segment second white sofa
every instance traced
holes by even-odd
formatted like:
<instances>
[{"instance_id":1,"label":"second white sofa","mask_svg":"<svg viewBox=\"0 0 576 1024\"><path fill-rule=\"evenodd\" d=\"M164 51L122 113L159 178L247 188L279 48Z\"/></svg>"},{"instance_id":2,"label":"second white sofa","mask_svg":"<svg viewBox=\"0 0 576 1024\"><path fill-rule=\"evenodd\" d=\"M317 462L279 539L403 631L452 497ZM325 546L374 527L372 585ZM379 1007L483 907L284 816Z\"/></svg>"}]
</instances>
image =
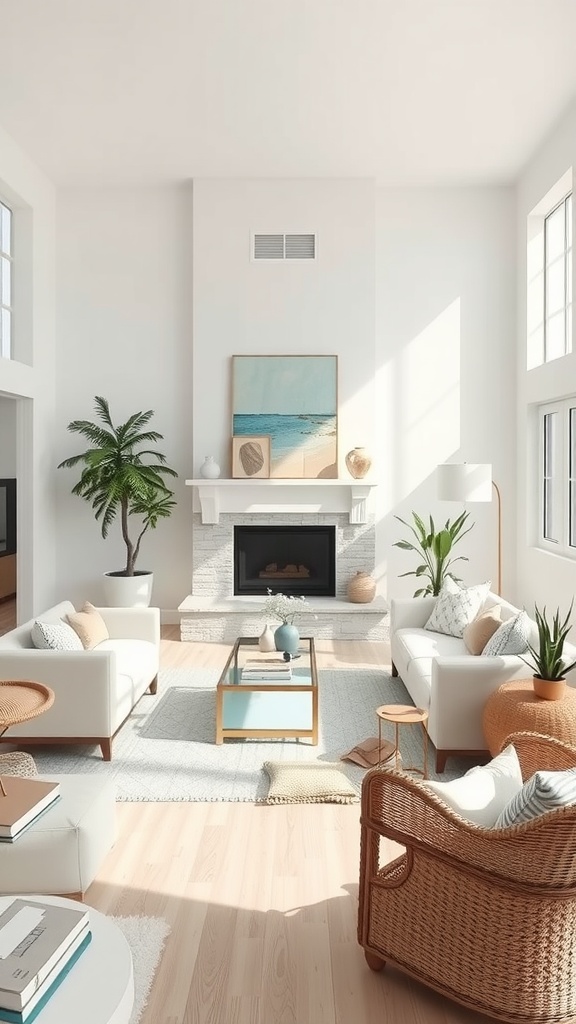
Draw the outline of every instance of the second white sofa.
<instances>
[{"instance_id":1,"label":"second white sofa","mask_svg":"<svg viewBox=\"0 0 576 1024\"><path fill-rule=\"evenodd\" d=\"M400 676L415 705L429 710L428 733L436 749L436 771L443 772L449 755L473 755L478 757L487 754L482 725L482 714L487 697L505 681L531 677L531 670L519 656L475 656L468 652L463 639L424 629L438 598L429 597L391 600L390 615L390 633L392 674ZM498 603L501 607L501 620L505 621L518 613L518 609L491 592L485 601L483 610ZM565 644L566 658L576 659L576 647ZM537 625L532 621L531 644L537 640ZM576 686L576 670L568 680Z\"/></svg>"},{"instance_id":2,"label":"second white sofa","mask_svg":"<svg viewBox=\"0 0 576 1024\"><path fill-rule=\"evenodd\" d=\"M31 635L34 622L60 623L75 610L72 602L64 601L0 637L0 680L31 680L43 683L55 691L55 699L51 708L39 717L9 729L0 740L23 745L54 743L100 744L104 760L111 760L112 739L147 689L156 692L160 650L160 613L158 608L98 608L107 626L109 637L90 650L39 650L34 648Z\"/></svg>"}]
</instances>

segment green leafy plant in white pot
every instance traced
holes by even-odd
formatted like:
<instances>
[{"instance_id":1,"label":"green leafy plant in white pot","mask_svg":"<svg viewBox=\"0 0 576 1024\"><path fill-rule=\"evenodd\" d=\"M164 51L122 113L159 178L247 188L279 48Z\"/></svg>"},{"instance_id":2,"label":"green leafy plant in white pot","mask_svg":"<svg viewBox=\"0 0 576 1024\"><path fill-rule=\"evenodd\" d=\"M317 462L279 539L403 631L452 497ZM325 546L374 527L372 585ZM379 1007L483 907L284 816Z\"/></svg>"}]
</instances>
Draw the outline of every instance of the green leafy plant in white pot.
<instances>
[{"instance_id":1,"label":"green leafy plant in white pot","mask_svg":"<svg viewBox=\"0 0 576 1024\"><path fill-rule=\"evenodd\" d=\"M460 582L460 578L456 576L452 570L454 563L461 560L468 561L467 556L450 557L454 546L460 540L473 528L474 523L465 528L470 512L463 512L453 523L447 520L443 528L436 529L432 516L429 516L429 525L416 513L412 510L413 524L407 522L399 516L395 516L402 524L408 527L414 536L414 540L399 540L392 545L406 551L414 551L422 560L415 569L400 574L401 577L412 575L427 582L426 586L418 588L412 596L438 595L447 576L451 576L455 581Z\"/></svg>"},{"instance_id":2,"label":"green leafy plant in white pot","mask_svg":"<svg viewBox=\"0 0 576 1024\"><path fill-rule=\"evenodd\" d=\"M155 529L159 521L170 516L175 506L174 493L167 485L165 478L177 478L177 473L166 464L166 457L154 447L163 435L147 427L154 410L136 412L116 427L111 418L108 400L96 395L95 404L98 421L72 420L67 429L86 438L91 444L86 450L62 461L57 468L82 467L81 477L71 491L89 502L100 525L103 538L107 538L111 525L119 518L122 537L126 548L126 560L124 568L104 573L106 598L111 606L149 605L153 578L152 571L135 569L142 540L149 529Z\"/></svg>"}]
</instances>

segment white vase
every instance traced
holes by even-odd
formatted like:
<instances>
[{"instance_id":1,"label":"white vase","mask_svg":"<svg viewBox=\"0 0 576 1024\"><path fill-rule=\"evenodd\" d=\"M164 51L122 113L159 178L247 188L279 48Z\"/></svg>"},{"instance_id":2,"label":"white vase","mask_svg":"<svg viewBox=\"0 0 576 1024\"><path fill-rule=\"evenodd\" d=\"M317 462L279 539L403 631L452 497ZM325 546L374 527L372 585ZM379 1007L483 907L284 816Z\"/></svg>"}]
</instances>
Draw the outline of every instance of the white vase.
<instances>
[{"instance_id":1,"label":"white vase","mask_svg":"<svg viewBox=\"0 0 576 1024\"><path fill-rule=\"evenodd\" d=\"M274 633L270 625L267 623L258 641L258 646L260 651L266 653L272 652L276 649L275 644Z\"/></svg>"},{"instance_id":2,"label":"white vase","mask_svg":"<svg viewBox=\"0 0 576 1024\"><path fill-rule=\"evenodd\" d=\"M200 469L200 474L203 478L210 479L215 479L219 478L221 472L220 467L216 462L213 456L207 455Z\"/></svg>"}]
</instances>

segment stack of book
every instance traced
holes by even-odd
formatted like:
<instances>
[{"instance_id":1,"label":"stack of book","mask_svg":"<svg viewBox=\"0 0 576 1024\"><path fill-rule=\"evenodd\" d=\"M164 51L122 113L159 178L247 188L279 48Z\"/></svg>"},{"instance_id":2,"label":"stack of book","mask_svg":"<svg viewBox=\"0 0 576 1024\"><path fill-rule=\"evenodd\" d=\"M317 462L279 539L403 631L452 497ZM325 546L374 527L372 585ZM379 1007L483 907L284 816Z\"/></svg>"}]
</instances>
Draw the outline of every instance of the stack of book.
<instances>
[{"instance_id":1,"label":"stack of book","mask_svg":"<svg viewBox=\"0 0 576 1024\"><path fill-rule=\"evenodd\" d=\"M41 816L60 796L60 784L56 782L46 782L35 779L5 775L0 775L0 842L13 842Z\"/></svg>"},{"instance_id":2,"label":"stack of book","mask_svg":"<svg viewBox=\"0 0 576 1024\"><path fill-rule=\"evenodd\" d=\"M276 681L279 683L289 681L292 676L292 667L291 662L287 662L279 657L270 657L268 658L248 659L242 669L242 681L268 681L266 682Z\"/></svg>"},{"instance_id":3,"label":"stack of book","mask_svg":"<svg viewBox=\"0 0 576 1024\"><path fill-rule=\"evenodd\" d=\"M35 899L16 898L0 916L0 1023L5 1024L31 1024L38 1015L89 944L91 936L88 908L75 909L44 903Z\"/></svg>"}]
</instances>

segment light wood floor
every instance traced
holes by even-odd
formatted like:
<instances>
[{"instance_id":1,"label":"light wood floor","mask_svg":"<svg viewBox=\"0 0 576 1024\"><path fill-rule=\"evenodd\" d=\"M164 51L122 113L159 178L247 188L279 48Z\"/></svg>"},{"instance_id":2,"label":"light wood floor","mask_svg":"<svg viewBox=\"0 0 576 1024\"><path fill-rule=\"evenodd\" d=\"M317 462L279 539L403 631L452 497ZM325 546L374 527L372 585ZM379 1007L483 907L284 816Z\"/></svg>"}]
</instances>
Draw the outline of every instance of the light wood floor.
<instances>
[{"instance_id":1,"label":"light wood floor","mask_svg":"<svg viewBox=\"0 0 576 1024\"><path fill-rule=\"evenodd\" d=\"M480 1024L488 1020L458 1007L388 967L379 975L369 971L356 938L359 844L359 807L322 805L270 807L242 803L118 804L120 837L86 896L86 903L114 915L146 914L166 917L172 928L141 1024ZM227 649L224 645L179 643L177 627L163 627L162 660L163 666L221 666ZM320 641L318 655L319 666L388 665L387 645Z\"/></svg>"}]
</instances>

